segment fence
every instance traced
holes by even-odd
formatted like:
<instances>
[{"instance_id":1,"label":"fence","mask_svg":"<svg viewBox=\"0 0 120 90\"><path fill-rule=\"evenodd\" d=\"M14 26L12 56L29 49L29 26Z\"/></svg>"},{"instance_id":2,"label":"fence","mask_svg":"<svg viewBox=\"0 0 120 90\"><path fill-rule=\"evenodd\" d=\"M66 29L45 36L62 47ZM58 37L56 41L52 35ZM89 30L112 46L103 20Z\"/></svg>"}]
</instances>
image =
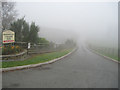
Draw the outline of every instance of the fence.
<instances>
[{"instance_id":1,"label":"fence","mask_svg":"<svg viewBox=\"0 0 120 90\"><path fill-rule=\"evenodd\" d=\"M118 60L118 48L114 47L105 47L93 45L89 44L88 47L104 55L112 58Z\"/></svg>"},{"instance_id":2,"label":"fence","mask_svg":"<svg viewBox=\"0 0 120 90\"><path fill-rule=\"evenodd\" d=\"M21 60L27 57L27 50L23 50L25 51L18 54L10 55L1 55L0 58L2 58L2 60L10 60L8 59L13 60L19 60L17 59Z\"/></svg>"},{"instance_id":3,"label":"fence","mask_svg":"<svg viewBox=\"0 0 120 90\"><path fill-rule=\"evenodd\" d=\"M28 50L28 54L32 54L41 53L45 53L57 51L61 51L60 50L72 48L74 46L67 46L64 44L49 44L41 43L39 44L35 45L37 44L32 45L34 44L29 45L32 47L29 49Z\"/></svg>"},{"instance_id":4,"label":"fence","mask_svg":"<svg viewBox=\"0 0 120 90\"><path fill-rule=\"evenodd\" d=\"M0 56L1 58L2 56L2 60L20 60L30 56L33 54L50 53L49 52L59 51L64 49L68 49L74 47L74 45L68 45L70 46L63 44L58 44L48 43L50 44L44 43L34 44L30 44L30 48L28 48L28 43L26 42L16 42L12 44L3 44L6 46L13 45L17 45L23 48L24 50L24 51L18 54L12 55L4 55Z\"/></svg>"},{"instance_id":5,"label":"fence","mask_svg":"<svg viewBox=\"0 0 120 90\"><path fill-rule=\"evenodd\" d=\"M0 48L1 52L2 51L2 55L0 55L0 56L2 59L3 60L9 60L10 59L11 60L20 59L20 60L25 58L26 56L27 58L27 43L25 42L17 42L13 43L8 43L1 45L5 47L18 46L23 49L22 50L20 53L19 53L7 55L4 55L4 51L3 53L2 49L3 47ZM10 53L10 50L7 50L7 53L9 51Z\"/></svg>"}]
</instances>

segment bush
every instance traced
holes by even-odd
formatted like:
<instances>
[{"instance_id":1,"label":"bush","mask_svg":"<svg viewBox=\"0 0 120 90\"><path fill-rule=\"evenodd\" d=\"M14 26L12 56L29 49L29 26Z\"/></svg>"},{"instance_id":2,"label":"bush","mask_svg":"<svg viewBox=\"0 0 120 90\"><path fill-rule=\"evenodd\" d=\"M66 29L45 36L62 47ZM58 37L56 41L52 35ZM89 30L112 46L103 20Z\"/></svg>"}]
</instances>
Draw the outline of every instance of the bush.
<instances>
[{"instance_id":1,"label":"bush","mask_svg":"<svg viewBox=\"0 0 120 90\"><path fill-rule=\"evenodd\" d=\"M24 49L22 48L21 47L17 45L13 46L9 45L10 46L2 46L2 55L6 55L19 53L20 52Z\"/></svg>"}]
</instances>

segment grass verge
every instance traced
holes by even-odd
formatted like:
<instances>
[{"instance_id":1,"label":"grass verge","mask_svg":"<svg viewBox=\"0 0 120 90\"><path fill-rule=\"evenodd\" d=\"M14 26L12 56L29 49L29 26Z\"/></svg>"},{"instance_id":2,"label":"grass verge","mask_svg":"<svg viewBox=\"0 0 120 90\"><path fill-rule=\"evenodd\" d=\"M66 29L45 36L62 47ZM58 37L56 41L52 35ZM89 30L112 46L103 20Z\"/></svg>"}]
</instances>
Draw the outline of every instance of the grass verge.
<instances>
[{"instance_id":1,"label":"grass verge","mask_svg":"<svg viewBox=\"0 0 120 90\"><path fill-rule=\"evenodd\" d=\"M117 56L110 55L103 52L102 52L95 50L96 52L104 56L106 56L117 61L119 61Z\"/></svg>"},{"instance_id":2,"label":"grass verge","mask_svg":"<svg viewBox=\"0 0 120 90\"><path fill-rule=\"evenodd\" d=\"M2 68L6 68L11 67L20 66L34 64L46 62L56 58L58 58L67 54L73 50L74 49L66 49L68 50L64 50L57 52L48 53L44 54L40 54L32 57L23 61L12 61L6 62L2 62Z\"/></svg>"}]
</instances>

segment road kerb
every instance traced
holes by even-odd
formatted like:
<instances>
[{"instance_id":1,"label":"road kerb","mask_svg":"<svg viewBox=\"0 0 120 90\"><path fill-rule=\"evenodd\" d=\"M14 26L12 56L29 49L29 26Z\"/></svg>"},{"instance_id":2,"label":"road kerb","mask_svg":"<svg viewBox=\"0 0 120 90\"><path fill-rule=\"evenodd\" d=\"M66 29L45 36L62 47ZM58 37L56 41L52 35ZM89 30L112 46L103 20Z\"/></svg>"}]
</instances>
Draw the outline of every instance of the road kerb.
<instances>
[{"instance_id":1,"label":"road kerb","mask_svg":"<svg viewBox=\"0 0 120 90\"><path fill-rule=\"evenodd\" d=\"M17 70L26 69L40 66L53 63L59 60L64 58L73 53L76 49L77 48L74 49L69 53L65 55L55 59L51 60L47 62L35 64L27 65L14 67L6 68L2 68L2 72L12 71Z\"/></svg>"}]
</instances>

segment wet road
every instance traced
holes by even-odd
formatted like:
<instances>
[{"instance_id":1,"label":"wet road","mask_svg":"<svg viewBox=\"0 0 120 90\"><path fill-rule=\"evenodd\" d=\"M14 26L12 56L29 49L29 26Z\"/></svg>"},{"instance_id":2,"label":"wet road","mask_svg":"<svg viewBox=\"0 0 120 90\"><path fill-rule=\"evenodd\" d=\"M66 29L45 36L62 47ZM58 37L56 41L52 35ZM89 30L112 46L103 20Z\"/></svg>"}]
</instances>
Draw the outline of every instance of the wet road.
<instances>
[{"instance_id":1,"label":"wet road","mask_svg":"<svg viewBox=\"0 0 120 90\"><path fill-rule=\"evenodd\" d=\"M117 88L118 86L118 65L117 63L110 60L108 60L100 56L95 54L90 51L85 47L84 46L80 46L76 52L69 56L64 59L58 61L52 64L47 65L40 67L23 70L16 71L12 72L7 72L2 74L3 76L3 87L6 88L12 87L15 88Z\"/></svg>"}]
</instances>

